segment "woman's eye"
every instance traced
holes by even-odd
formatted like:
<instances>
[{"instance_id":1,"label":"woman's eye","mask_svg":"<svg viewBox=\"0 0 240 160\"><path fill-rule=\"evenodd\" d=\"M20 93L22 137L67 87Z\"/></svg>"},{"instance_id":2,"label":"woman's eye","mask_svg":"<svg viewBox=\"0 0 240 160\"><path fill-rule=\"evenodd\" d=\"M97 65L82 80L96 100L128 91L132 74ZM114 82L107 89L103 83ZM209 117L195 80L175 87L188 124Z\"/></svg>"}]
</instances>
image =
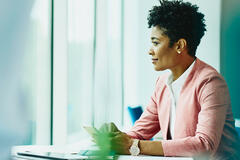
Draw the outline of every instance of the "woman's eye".
<instances>
[{"instance_id":1,"label":"woman's eye","mask_svg":"<svg viewBox=\"0 0 240 160\"><path fill-rule=\"evenodd\" d=\"M155 46L159 44L158 42L153 42L151 43Z\"/></svg>"}]
</instances>

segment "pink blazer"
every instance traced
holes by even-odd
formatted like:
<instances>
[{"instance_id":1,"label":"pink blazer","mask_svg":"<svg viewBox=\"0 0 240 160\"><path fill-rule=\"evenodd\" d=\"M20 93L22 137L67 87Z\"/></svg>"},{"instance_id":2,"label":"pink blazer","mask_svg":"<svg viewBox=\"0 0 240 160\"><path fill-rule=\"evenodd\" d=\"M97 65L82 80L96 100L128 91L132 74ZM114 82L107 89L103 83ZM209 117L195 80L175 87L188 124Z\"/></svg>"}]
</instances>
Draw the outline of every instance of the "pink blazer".
<instances>
[{"instance_id":1,"label":"pink blazer","mask_svg":"<svg viewBox=\"0 0 240 160\"><path fill-rule=\"evenodd\" d=\"M212 67L198 59L196 61L181 90L176 109L176 117L174 134L175 136L170 140L168 136L169 132L169 121L171 102L171 98L170 93L165 83L168 76L167 74L159 77L156 83L156 87L149 104L139 120L135 123L133 127L127 134L133 138L146 140L152 138L157 132L162 131L163 138L162 143L164 154L164 156L195 156L209 154L213 157L222 157L231 154L235 155L238 152L235 146L238 138L234 125L234 121L230 102L230 98L227 85L221 75Z\"/></svg>"}]
</instances>

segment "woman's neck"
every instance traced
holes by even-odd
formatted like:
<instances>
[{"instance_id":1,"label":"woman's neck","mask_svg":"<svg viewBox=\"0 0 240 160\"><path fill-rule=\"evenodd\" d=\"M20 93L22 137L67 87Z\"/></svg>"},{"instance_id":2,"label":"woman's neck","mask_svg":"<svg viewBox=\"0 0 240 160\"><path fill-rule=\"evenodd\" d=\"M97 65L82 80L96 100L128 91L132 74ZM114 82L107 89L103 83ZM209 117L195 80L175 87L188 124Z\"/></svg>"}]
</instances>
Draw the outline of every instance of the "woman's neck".
<instances>
[{"instance_id":1,"label":"woman's neck","mask_svg":"<svg viewBox=\"0 0 240 160\"><path fill-rule=\"evenodd\" d=\"M177 80L190 66L194 61L196 58L197 57L193 57L189 55L185 55L187 56L183 56L182 59L178 65L171 69L170 70L172 71L173 77L173 81Z\"/></svg>"}]
</instances>

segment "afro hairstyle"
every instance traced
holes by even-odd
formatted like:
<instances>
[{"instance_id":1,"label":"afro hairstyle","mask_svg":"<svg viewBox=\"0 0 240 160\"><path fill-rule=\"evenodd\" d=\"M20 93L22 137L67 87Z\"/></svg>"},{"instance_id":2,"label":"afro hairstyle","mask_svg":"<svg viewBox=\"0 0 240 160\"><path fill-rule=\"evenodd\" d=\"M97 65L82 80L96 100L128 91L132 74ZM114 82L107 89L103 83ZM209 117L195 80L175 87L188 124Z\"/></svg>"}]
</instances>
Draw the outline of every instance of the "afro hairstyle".
<instances>
[{"instance_id":1,"label":"afro hairstyle","mask_svg":"<svg viewBox=\"0 0 240 160\"><path fill-rule=\"evenodd\" d=\"M203 14L197 11L199 7L188 2L184 2L181 0L175 0L171 1L165 0L159 0L160 4L159 6L154 6L150 11L149 9L149 14L147 19L149 28L157 26L161 29L162 29L164 34L169 37L170 41L169 46L172 47L175 42L182 38L186 40L187 42L187 46L189 55L195 57L197 46L199 45L200 41L203 36L206 29L204 14Z\"/></svg>"}]
</instances>

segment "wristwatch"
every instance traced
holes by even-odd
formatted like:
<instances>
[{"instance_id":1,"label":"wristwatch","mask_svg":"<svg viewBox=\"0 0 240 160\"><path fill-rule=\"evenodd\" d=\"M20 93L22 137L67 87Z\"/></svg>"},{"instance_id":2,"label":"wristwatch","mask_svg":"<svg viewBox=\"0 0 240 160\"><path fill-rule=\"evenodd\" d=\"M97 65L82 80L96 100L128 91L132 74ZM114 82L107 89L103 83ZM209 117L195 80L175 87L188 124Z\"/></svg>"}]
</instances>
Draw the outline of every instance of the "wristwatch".
<instances>
[{"instance_id":1,"label":"wristwatch","mask_svg":"<svg viewBox=\"0 0 240 160\"><path fill-rule=\"evenodd\" d=\"M133 143L129 150L129 152L130 152L132 156L136 156L140 154L140 150L138 146L139 140L140 139L133 139Z\"/></svg>"}]
</instances>

